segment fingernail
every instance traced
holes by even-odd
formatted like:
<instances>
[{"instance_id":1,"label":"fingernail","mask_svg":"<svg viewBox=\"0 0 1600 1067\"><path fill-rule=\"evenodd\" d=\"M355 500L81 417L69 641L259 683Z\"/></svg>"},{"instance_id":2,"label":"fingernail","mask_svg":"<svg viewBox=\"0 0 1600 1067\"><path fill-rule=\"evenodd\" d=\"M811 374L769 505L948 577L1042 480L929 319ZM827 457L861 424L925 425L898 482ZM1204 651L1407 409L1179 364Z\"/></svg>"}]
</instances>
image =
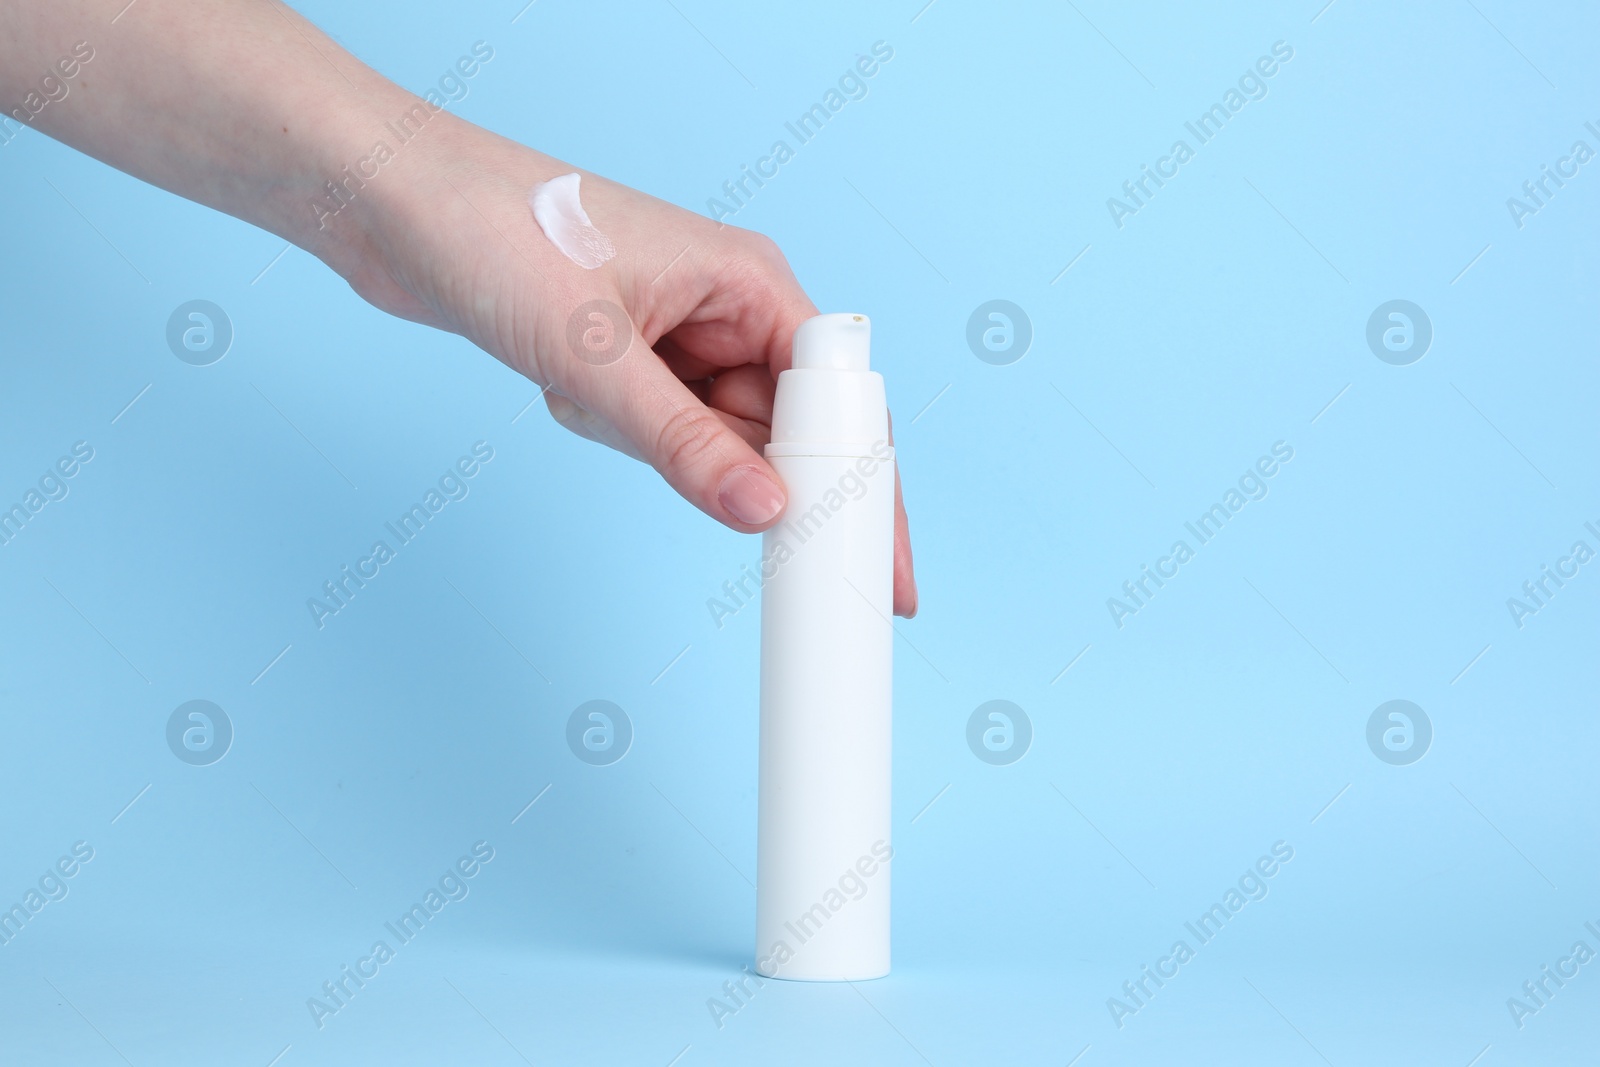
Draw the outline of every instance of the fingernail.
<instances>
[{"instance_id":1,"label":"fingernail","mask_svg":"<svg viewBox=\"0 0 1600 1067\"><path fill-rule=\"evenodd\" d=\"M776 484L757 468L747 466L735 468L726 475L718 488L718 499L735 519L748 525L764 525L777 516L784 507L785 497Z\"/></svg>"}]
</instances>

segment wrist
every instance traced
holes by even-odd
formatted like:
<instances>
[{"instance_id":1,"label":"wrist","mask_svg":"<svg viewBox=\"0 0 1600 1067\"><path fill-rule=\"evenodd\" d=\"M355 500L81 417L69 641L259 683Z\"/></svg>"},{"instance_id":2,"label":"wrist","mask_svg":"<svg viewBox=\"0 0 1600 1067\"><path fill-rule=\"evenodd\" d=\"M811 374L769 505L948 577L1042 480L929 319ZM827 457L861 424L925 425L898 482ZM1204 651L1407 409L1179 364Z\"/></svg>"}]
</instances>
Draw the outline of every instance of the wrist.
<instances>
[{"instance_id":1,"label":"wrist","mask_svg":"<svg viewBox=\"0 0 1600 1067\"><path fill-rule=\"evenodd\" d=\"M498 215L480 184L486 176L503 177L516 167L515 153L533 154L385 81L365 94L360 110L344 110L338 130L330 130L285 184L294 194L278 198L273 229L312 253L348 281L360 296L391 314L472 336L454 302L464 258L469 259L486 212ZM513 224L501 215L493 225L504 235ZM455 269L440 273L443 264L453 264Z\"/></svg>"},{"instance_id":2,"label":"wrist","mask_svg":"<svg viewBox=\"0 0 1600 1067\"><path fill-rule=\"evenodd\" d=\"M386 115L394 94L387 91L370 94L379 102L357 108L328 108L325 113L307 121L309 135L290 164L272 179L266 206L270 217L262 224L321 259L342 276L349 278L376 256L375 239L398 213L400 177L392 172L404 147L396 148L396 137L387 127Z\"/></svg>"}]
</instances>

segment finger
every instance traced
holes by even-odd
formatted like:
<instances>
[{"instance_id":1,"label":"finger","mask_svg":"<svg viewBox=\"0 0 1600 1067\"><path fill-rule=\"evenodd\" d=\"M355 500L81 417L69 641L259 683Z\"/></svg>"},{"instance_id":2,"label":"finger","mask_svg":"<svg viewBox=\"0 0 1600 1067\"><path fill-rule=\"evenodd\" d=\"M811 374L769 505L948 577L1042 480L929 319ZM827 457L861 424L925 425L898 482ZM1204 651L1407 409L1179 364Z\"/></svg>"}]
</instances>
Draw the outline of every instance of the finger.
<instances>
[{"instance_id":1,"label":"finger","mask_svg":"<svg viewBox=\"0 0 1600 1067\"><path fill-rule=\"evenodd\" d=\"M684 385L634 331L623 358L601 367L577 360L562 367L561 390L580 408L592 413L612 428L683 497L720 522L743 532L756 532L770 526L782 510L787 497L776 474L747 439ZM599 423L585 423L592 430Z\"/></svg>"},{"instance_id":2,"label":"finger","mask_svg":"<svg viewBox=\"0 0 1600 1067\"><path fill-rule=\"evenodd\" d=\"M671 365L676 358L689 357L696 377L708 366L726 368L751 363L766 363L773 378L790 366L792 337L799 324L818 313L775 244L766 236L729 227L741 269L728 275L692 313L676 324L656 342L656 349Z\"/></svg>"},{"instance_id":3,"label":"finger","mask_svg":"<svg viewBox=\"0 0 1600 1067\"><path fill-rule=\"evenodd\" d=\"M897 463L895 478L895 519L893 569L893 609L895 614L908 618L914 617L918 609L918 592L915 579L907 516L904 508L899 470Z\"/></svg>"},{"instance_id":4,"label":"finger","mask_svg":"<svg viewBox=\"0 0 1600 1067\"><path fill-rule=\"evenodd\" d=\"M711 381L706 401L711 407L770 428L775 397L775 382L765 367L758 365L747 365L724 371Z\"/></svg>"},{"instance_id":5,"label":"finger","mask_svg":"<svg viewBox=\"0 0 1600 1067\"><path fill-rule=\"evenodd\" d=\"M654 346L655 351L665 364L680 380L691 381L711 378L727 369L724 365L712 362L697 355L683 350L676 345L669 334L658 340Z\"/></svg>"},{"instance_id":6,"label":"finger","mask_svg":"<svg viewBox=\"0 0 1600 1067\"><path fill-rule=\"evenodd\" d=\"M896 456L895 469L895 520L893 562L893 609L895 614L908 618L914 617L918 611L919 598L915 577L907 514L904 507L899 462ZM892 448L894 439L891 414L889 421L889 443Z\"/></svg>"}]
</instances>

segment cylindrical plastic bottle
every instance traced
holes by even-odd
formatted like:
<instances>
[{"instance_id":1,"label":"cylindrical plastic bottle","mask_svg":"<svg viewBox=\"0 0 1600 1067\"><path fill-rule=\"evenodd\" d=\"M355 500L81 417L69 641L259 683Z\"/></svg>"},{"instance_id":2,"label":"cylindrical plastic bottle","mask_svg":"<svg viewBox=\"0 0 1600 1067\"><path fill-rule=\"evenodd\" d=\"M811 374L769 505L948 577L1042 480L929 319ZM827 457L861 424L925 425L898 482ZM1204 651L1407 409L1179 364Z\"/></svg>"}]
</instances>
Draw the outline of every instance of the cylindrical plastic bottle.
<instances>
[{"instance_id":1,"label":"cylindrical plastic bottle","mask_svg":"<svg viewBox=\"0 0 1600 1067\"><path fill-rule=\"evenodd\" d=\"M765 533L763 544L756 969L762 975L817 982L880 978L890 970L892 617L895 474L882 376L870 370L870 321L860 314L828 314L809 319L795 331L792 368L779 376L767 459L785 482L789 500L779 523Z\"/></svg>"}]
</instances>

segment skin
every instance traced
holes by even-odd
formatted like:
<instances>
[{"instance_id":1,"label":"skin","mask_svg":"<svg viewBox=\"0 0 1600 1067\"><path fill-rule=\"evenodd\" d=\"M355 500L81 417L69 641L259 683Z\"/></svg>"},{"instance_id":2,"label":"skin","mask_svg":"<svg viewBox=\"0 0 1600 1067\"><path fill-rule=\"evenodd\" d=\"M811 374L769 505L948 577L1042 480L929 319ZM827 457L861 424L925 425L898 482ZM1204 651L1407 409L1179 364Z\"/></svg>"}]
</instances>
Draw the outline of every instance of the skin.
<instances>
[{"instance_id":1,"label":"skin","mask_svg":"<svg viewBox=\"0 0 1600 1067\"><path fill-rule=\"evenodd\" d=\"M683 498L736 531L754 533L773 525L785 501L780 479L759 453L769 437L776 376L790 364L793 330L816 312L775 243L762 235L714 222L481 129L445 111L431 112L419 134L402 146L386 127L420 104L416 97L377 74L277 0L113 0L0 0L0 106L10 113L53 72L68 94L44 106L27 124L136 177L269 230L316 255L369 302L391 314L461 335L544 388L550 413L567 429L651 464ZM539 231L526 200L535 183L579 171L584 208L619 253L596 270L584 270L565 258ZM595 299L624 308L634 330L626 356L603 367L581 359L567 346L567 322L577 307ZM911 549L897 470L893 610L909 618L918 608ZM332 204L324 184L354 172L380 139L395 151L337 213L316 214L311 203ZM69 79L53 68L82 40L95 54Z\"/></svg>"}]
</instances>

